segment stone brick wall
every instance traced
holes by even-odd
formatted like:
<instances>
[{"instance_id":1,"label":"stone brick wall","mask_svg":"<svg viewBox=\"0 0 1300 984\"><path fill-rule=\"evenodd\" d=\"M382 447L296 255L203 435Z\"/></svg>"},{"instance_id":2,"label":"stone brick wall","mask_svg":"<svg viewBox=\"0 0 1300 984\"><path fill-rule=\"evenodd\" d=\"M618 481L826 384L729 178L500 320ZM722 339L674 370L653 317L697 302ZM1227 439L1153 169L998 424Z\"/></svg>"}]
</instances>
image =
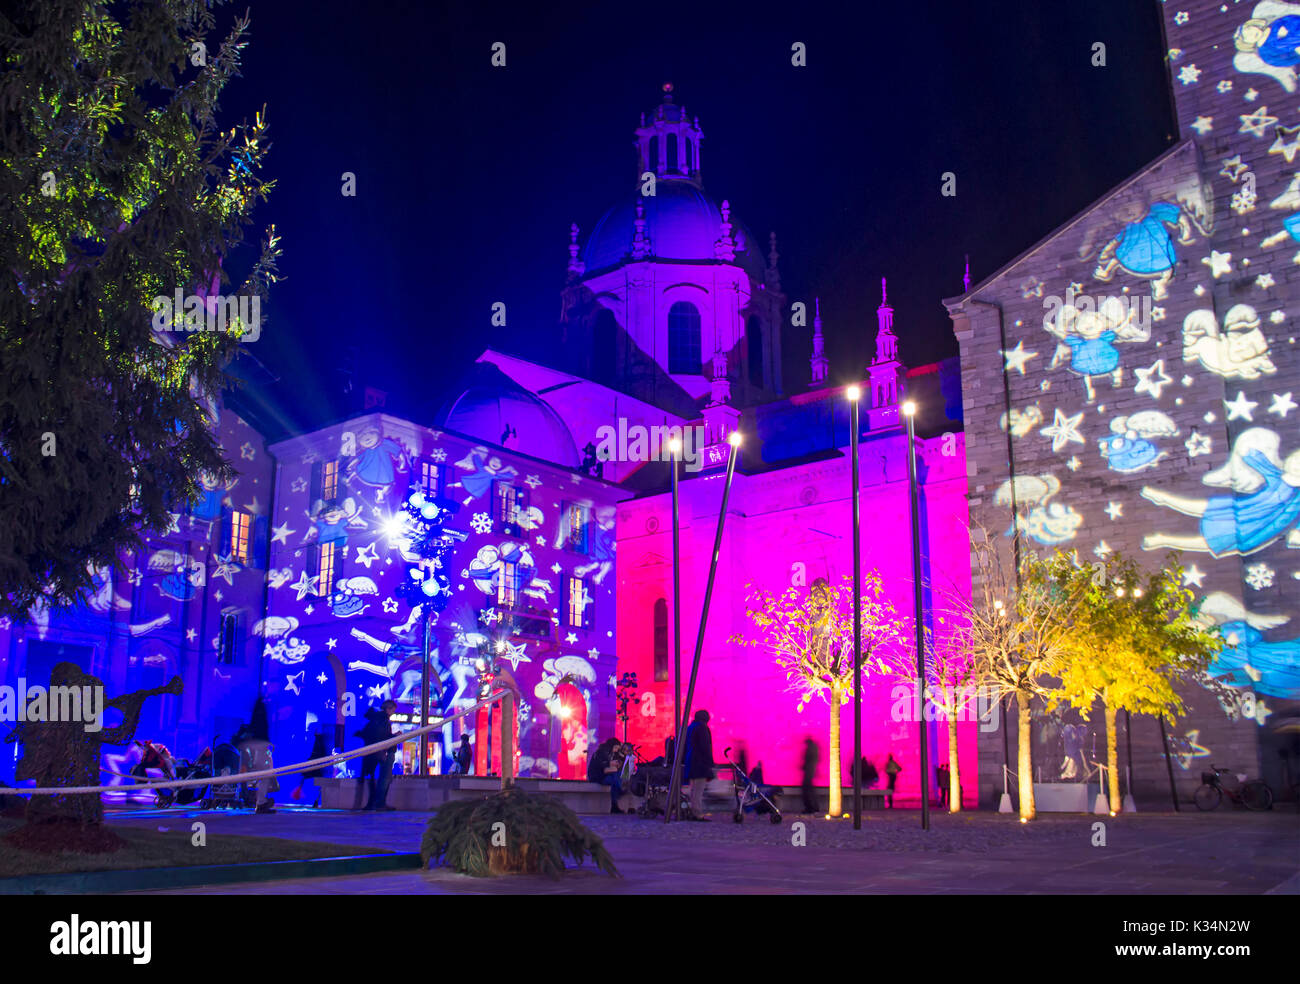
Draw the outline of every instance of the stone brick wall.
<instances>
[{"instance_id":1,"label":"stone brick wall","mask_svg":"<svg viewBox=\"0 0 1300 984\"><path fill-rule=\"evenodd\" d=\"M1257 5L1192 2L1163 3L1170 74L1183 141L966 296L948 302L961 350L971 515L999 535L1009 527L1013 495L1028 541L1039 547L1065 546L1089 561L1115 549L1153 566L1177 546L1201 607L1235 644L1218 669L1238 695L1224 707L1203 689L1189 695L1189 712L1170 735L1179 790L1187 796L1210 763L1282 782L1279 722L1300 712L1300 535L1296 532L1292 481L1300 486L1300 455L1287 471L1286 459L1300 447L1300 370L1295 319L1300 312L1300 223L1293 235L1285 223L1300 212L1300 120L1294 75L1277 65L1293 24L1300 42L1300 5L1266 1ZM1135 793L1168 804L1168 781L1158 723L1140 717L1132 733ZM1003 735L982 736L981 796L999 791Z\"/></svg>"}]
</instances>

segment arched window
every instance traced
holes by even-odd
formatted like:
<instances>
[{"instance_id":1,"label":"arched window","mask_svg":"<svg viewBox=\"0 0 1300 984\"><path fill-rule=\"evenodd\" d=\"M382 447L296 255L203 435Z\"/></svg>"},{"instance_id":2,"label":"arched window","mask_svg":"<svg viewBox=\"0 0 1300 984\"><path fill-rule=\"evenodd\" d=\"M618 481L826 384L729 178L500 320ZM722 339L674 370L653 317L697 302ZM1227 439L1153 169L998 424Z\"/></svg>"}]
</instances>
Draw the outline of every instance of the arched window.
<instances>
[{"instance_id":1,"label":"arched window","mask_svg":"<svg viewBox=\"0 0 1300 984\"><path fill-rule=\"evenodd\" d=\"M669 643L668 610L666 599L660 598L655 601L653 609L653 657L655 682L665 682L669 680Z\"/></svg>"},{"instance_id":2,"label":"arched window","mask_svg":"<svg viewBox=\"0 0 1300 984\"><path fill-rule=\"evenodd\" d=\"M618 328L615 316L610 310L602 308L597 315L593 325L592 346L592 374L595 381L610 382L616 374L617 360L617 334Z\"/></svg>"},{"instance_id":3,"label":"arched window","mask_svg":"<svg viewBox=\"0 0 1300 984\"><path fill-rule=\"evenodd\" d=\"M763 341L760 320L756 317L752 317L747 320L746 331L748 371L748 377L752 386L760 388L764 385L763 348Z\"/></svg>"},{"instance_id":4,"label":"arched window","mask_svg":"<svg viewBox=\"0 0 1300 984\"><path fill-rule=\"evenodd\" d=\"M678 169L678 146L676 134L669 134L667 138L667 154L666 171L675 173Z\"/></svg>"},{"instance_id":5,"label":"arched window","mask_svg":"<svg viewBox=\"0 0 1300 984\"><path fill-rule=\"evenodd\" d=\"M647 162L647 169L652 172L658 173L659 169L659 139L657 136L651 138L649 142L649 159Z\"/></svg>"},{"instance_id":6,"label":"arched window","mask_svg":"<svg viewBox=\"0 0 1300 984\"><path fill-rule=\"evenodd\" d=\"M699 374L702 368L701 347L701 320L697 308L689 302L676 302L671 307L668 316L669 373Z\"/></svg>"},{"instance_id":7,"label":"arched window","mask_svg":"<svg viewBox=\"0 0 1300 984\"><path fill-rule=\"evenodd\" d=\"M692 141L687 137L684 142L685 144L685 157L683 171L688 174L694 169L693 148Z\"/></svg>"}]
</instances>

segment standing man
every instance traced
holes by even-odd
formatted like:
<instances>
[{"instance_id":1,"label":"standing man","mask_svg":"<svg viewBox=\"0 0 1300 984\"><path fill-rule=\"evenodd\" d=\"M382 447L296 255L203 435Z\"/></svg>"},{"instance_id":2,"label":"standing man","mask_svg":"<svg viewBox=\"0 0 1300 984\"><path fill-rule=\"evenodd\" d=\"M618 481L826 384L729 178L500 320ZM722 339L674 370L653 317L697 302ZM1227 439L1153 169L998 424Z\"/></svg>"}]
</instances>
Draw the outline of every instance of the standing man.
<instances>
[{"instance_id":1,"label":"standing man","mask_svg":"<svg viewBox=\"0 0 1300 984\"><path fill-rule=\"evenodd\" d=\"M390 811L394 809L385 803L391 775L392 765L395 755L395 745L383 751L362 756L361 777L367 784L368 794L365 810ZM390 699L384 701L379 709L371 708L365 713L366 723L355 735L361 739L363 746L377 743L394 736L389 718L396 710L396 703Z\"/></svg>"},{"instance_id":2,"label":"standing man","mask_svg":"<svg viewBox=\"0 0 1300 984\"><path fill-rule=\"evenodd\" d=\"M710 819L704 814L703 799L706 783L714 778L712 739L708 723L710 716L706 710L700 710L695 713L692 724L688 728L684 739L685 773L690 785L690 796L693 819L706 822Z\"/></svg>"},{"instance_id":3,"label":"standing man","mask_svg":"<svg viewBox=\"0 0 1300 984\"><path fill-rule=\"evenodd\" d=\"M814 782L820 756L818 746L813 737L809 736L805 738L802 768L802 785L803 813L808 814L813 814L817 812L814 790Z\"/></svg>"},{"instance_id":4,"label":"standing man","mask_svg":"<svg viewBox=\"0 0 1300 984\"><path fill-rule=\"evenodd\" d=\"M902 770L902 766L898 763L890 752L885 768L886 776L887 774L889 807L892 809L894 796L898 775ZM927 793L923 790L922 796Z\"/></svg>"}]
</instances>

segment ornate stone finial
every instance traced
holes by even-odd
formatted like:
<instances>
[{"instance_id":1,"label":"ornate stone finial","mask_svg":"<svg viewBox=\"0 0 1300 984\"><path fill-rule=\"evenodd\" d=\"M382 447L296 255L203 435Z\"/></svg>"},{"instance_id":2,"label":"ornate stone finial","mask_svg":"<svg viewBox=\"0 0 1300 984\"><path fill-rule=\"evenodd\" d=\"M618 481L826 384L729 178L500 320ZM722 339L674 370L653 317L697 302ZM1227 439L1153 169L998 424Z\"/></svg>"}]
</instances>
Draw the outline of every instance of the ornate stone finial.
<instances>
[{"instance_id":1,"label":"ornate stone finial","mask_svg":"<svg viewBox=\"0 0 1300 984\"><path fill-rule=\"evenodd\" d=\"M711 401L713 405L729 404L731 399L730 382L728 378L728 355L723 349L717 349L712 358Z\"/></svg>"},{"instance_id":2,"label":"ornate stone finial","mask_svg":"<svg viewBox=\"0 0 1300 984\"><path fill-rule=\"evenodd\" d=\"M729 220L730 216L729 200L724 200L721 207L720 237L715 242L715 258L723 260L735 260L735 243L732 233L732 224Z\"/></svg>"},{"instance_id":3,"label":"ornate stone finial","mask_svg":"<svg viewBox=\"0 0 1300 984\"><path fill-rule=\"evenodd\" d=\"M665 104L671 104L673 101L672 91L673 93L673 86L671 82L665 82L662 87L664 98L663 100Z\"/></svg>"},{"instance_id":4,"label":"ornate stone finial","mask_svg":"<svg viewBox=\"0 0 1300 984\"><path fill-rule=\"evenodd\" d=\"M775 291L780 291L781 287L778 265L779 255L777 248L776 234L773 230L769 236L769 243L768 266L765 272L764 282L767 287Z\"/></svg>"},{"instance_id":5,"label":"ornate stone finial","mask_svg":"<svg viewBox=\"0 0 1300 984\"><path fill-rule=\"evenodd\" d=\"M819 298L815 298L815 307L813 349L810 362L811 368L811 380L814 385L822 384L828 376L829 361L825 354Z\"/></svg>"},{"instance_id":6,"label":"ornate stone finial","mask_svg":"<svg viewBox=\"0 0 1300 984\"><path fill-rule=\"evenodd\" d=\"M882 289L882 298L881 307L888 307L887 292L887 285L886 278L882 277L881 283Z\"/></svg>"},{"instance_id":7,"label":"ornate stone finial","mask_svg":"<svg viewBox=\"0 0 1300 984\"><path fill-rule=\"evenodd\" d=\"M631 254L634 259L644 259L651 254L651 244L646 231L646 221L644 215L644 208L643 199L638 197L636 207L636 217L634 221L634 233Z\"/></svg>"},{"instance_id":8,"label":"ornate stone finial","mask_svg":"<svg viewBox=\"0 0 1300 984\"><path fill-rule=\"evenodd\" d=\"M579 229L578 224L572 223L570 229L569 259L567 268L570 280L574 280L582 276L585 271L585 264L579 259L580 247L578 243Z\"/></svg>"},{"instance_id":9,"label":"ornate stone finial","mask_svg":"<svg viewBox=\"0 0 1300 984\"><path fill-rule=\"evenodd\" d=\"M897 340L892 329L894 312L887 299L886 280L882 276L882 302L878 309L878 330L875 346L875 355L872 365L897 362Z\"/></svg>"},{"instance_id":10,"label":"ornate stone finial","mask_svg":"<svg viewBox=\"0 0 1300 984\"><path fill-rule=\"evenodd\" d=\"M969 254L965 254L965 270L963 278L963 289L967 294L970 290L971 281L969 261Z\"/></svg>"}]
</instances>

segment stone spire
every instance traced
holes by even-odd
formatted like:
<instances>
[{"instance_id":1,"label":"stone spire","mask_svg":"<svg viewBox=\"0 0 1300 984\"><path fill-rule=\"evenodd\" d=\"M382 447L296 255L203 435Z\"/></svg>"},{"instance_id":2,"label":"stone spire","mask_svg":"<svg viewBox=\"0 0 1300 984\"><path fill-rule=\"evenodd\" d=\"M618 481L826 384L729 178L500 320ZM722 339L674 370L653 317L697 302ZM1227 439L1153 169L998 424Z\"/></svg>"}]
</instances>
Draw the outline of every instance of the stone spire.
<instances>
[{"instance_id":1,"label":"stone spire","mask_svg":"<svg viewBox=\"0 0 1300 984\"><path fill-rule=\"evenodd\" d=\"M870 429L875 430L882 428L897 426L898 422L902 366L898 359L897 348L897 339L893 331L893 308L888 304L886 280L882 278L882 300L878 310L878 329L875 345L875 357L867 369L868 383L868 418Z\"/></svg>"},{"instance_id":2,"label":"stone spire","mask_svg":"<svg viewBox=\"0 0 1300 984\"><path fill-rule=\"evenodd\" d=\"M721 207L720 237L715 242L715 257L720 260L731 261L735 259L735 241L732 235L732 225L730 221L730 208L728 200L723 200Z\"/></svg>"},{"instance_id":3,"label":"stone spire","mask_svg":"<svg viewBox=\"0 0 1300 984\"><path fill-rule=\"evenodd\" d=\"M575 222L570 228L569 260L567 268L569 281L579 280L585 271L585 264L579 259L580 247L578 243L579 227Z\"/></svg>"},{"instance_id":4,"label":"stone spire","mask_svg":"<svg viewBox=\"0 0 1300 984\"><path fill-rule=\"evenodd\" d=\"M632 258L638 260L644 259L651 255L652 247L647 233L643 199L638 197L636 205L636 217L634 221L634 232L631 250Z\"/></svg>"},{"instance_id":5,"label":"stone spire","mask_svg":"<svg viewBox=\"0 0 1300 984\"><path fill-rule=\"evenodd\" d=\"M894 309L888 304L886 279L882 277L882 302L878 309L878 331L875 344L875 356L873 360L873 365L889 362L897 362L897 339L893 332L893 325Z\"/></svg>"},{"instance_id":6,"label":"stone spire","mask_svg":"<svg viewBox=\"0 0 1300 984\"><path fill-rule=\"evenodd\" d=\"M766 289L780 293L781 285L778 263L780 255L777 251L776 233L772 231L769 237L769 244L768 265L765 272L764 281Z\"/></svg>"},{"instance_id":7,"label":"stone spire","mask_svg":"<svg viewBox=\"0 0 1300 984\"><path fill-rule=\"evenodd\" d=\"M963 293L969 293L971 284L970 268L969 263L969 255L965 254L965 269L963 279Z\"/></svg>"},{"instance_id":8,"label":"stone spire","mask_svg":"<svg viewBox=\"0 0 1300 984\"><path fill-rule=\"evenodd\" d=\"M811 369L811 381L814 387L824 383L828 375L829 361L825 354L821 320L819 298L815 298L815 309L812 357L810 361Z\"/></svg>"}]
</instances>

